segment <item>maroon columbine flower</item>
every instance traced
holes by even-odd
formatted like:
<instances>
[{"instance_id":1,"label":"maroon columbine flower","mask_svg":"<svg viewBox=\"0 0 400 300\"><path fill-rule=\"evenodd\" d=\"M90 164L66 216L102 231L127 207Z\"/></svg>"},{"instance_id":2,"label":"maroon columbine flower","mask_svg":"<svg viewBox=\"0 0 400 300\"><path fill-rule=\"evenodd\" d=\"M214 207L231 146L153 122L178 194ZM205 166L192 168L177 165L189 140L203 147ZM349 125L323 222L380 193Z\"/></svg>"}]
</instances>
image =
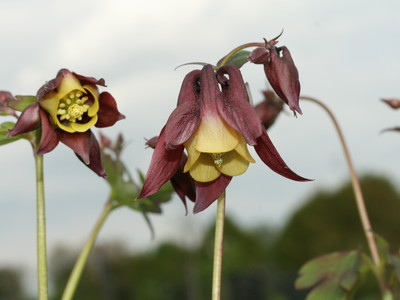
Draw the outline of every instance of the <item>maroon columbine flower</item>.
<instances>
[{"instance_id":1,"label":"maroon columbine flower","mask_svg":"<svg viewBox=\"0 0 400 300\"><path fill-rule=\"evenodd\" d=\"M144 198L158 191L161 186L175 175L180 165L184 149L186 149L188 156L183 172L188 172L195 182L196 196L194 213L204 210L223 193L233 176L241 175L247 170L249 163L255 162L248 151L247 145L253 146L263 162L273 170L281 175L294 180L301 181L308 180L292 172L284 162L270 140L254 109L249 103L246 88L239 69L231 65L223 66L216 73L210 65L205 65L202 70L195 70L186 75L179 95L177 108L173 111L159 136L139 199Z\"/></svg>"},{"instance_id":2,"label":"maroon columbine flower","mask_svg":"<svg viewBox=\"0 0 400 300\"><path fill-rule=\"evenodd\" d=\"M187 162L187 154L183 153L177 170L175 174L171 177L170 181L175 191L183 203L187 212L186 196L190 200L194 202L196 198L195 182L188 172L184 173L184 167ZM155 149L158 142L158 135L146 141L146 146Z\"/></svg>"},{"instance_id":3,"label":"maroon columbine flower","mask_svg":"<svg viewBox=\"0 0 400 300\"><path fill-rule=\"evenodd\" d=\"M15 136L33 130L41 128L41 137L36 155L42 155L51 151L57 146L60 141L72 149L78 157L83 162L100 176L107 176L101 165L100 151L98 143L90 128L94 126L102 128L111 126L125 117L118 110L115 100L112 95L107 92L99 93L98 85L105 86L105 81L80 75L65 69L61 69L55 79L49 81L38 90L36 97L36 102L30 105L23 111L14 128L10 131L9 136Z\"/></svg>"},{"instance_id":4,"label":"maroon columbine flower","mask_svg":"<svg viewBox=\"0 0 400 300\"><path fill-rule=\"evenodd\" d=\"M263 90L264 100L257 104L254 108L257 114L260 119L263 126L267 129L273 124L283 108L283 103L279 97L277 97L275 93L271 90Z\"/></svg>"},{"instance_id":5,"label":"maroon columbine flower","mask_svg":"<svg viewBox=\"0 0 400 300\"><path fill-rule=\"evenodd\" d=\"M298 72L289 51L285 46L279 47L274 46L278 43L279 36L269 41L265 41L265 46L257 48L253 51L249 57L249 61L258 64L263 64L265 73L269 82L274 90L278 95L289 107L294 113L296 116L296 112L303 114L299 106L300 85Z\"/></svg>"}]
</instances>

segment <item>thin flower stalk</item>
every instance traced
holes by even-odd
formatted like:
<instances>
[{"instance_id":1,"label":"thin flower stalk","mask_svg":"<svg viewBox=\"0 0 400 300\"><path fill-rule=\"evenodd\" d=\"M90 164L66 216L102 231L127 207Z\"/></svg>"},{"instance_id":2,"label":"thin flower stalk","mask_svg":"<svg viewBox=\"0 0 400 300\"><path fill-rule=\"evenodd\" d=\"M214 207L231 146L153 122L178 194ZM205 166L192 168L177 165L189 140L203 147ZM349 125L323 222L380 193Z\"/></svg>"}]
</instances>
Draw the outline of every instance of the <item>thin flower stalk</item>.
<instances>
[{"instance_id":1,"label":"thin flower stalk","mask_svg":"<svg viewBox=\"0 0 400 300\"><path fill-rule=\"evenodd\" d=\"M36 177L37 218L37 265L38 287L38 300L48 300L48 282L47 259L46 234L45 202L43 167L43 157L35 155Z\"/></svg>"},{"instance_id":2,"label":"thin flower stalk","mask_svg":"<svg viewBox=\"0 0 400 300\"><path fill-rule=\"evenodd\" d=\"M218 198L217 207L216 224L215 231L214 254L213 268L212 291L212 300L221 300L221 288L222 268L223 246L224 230L225 212L226 194L225 192Z\"/></svg>"},{"instance_id":3,"label":"thin flower stalk","mask_svg":"<svg viewBox=\"0 0 400 300\"><path fill-rule=\"evenodd\" d=\"M71 273L61 299L64 300L69 300L73 299L76 290L81 277L82 273L87 262L89 256L93 248L99 233L101 229L107 218L112 211L120 205L113 205L112 201L108 201L105 206L90 234L76 262Z\"/></svg>"},{"instance_id":4,"label":"thin flower stalk","mask_svg":"<svg viewBox=\"0 0 400 300\"><path fill-rule=\"evenodd\" d=\"M347 146L344 136L340 127L335 117L332 112L325 104L318 100L314 98L305 96L301 96L300 99L310 101L318 105L327 112L330 118L333 123L338 135L344 154L349 170L356 202L358 211L361 221L364 232L371 254L373 262L376 267L380 267L381 263L377 245L374 234L368 215L364 199L358 178L354 168L350 153Z\"/></svg>"}]
</instances>

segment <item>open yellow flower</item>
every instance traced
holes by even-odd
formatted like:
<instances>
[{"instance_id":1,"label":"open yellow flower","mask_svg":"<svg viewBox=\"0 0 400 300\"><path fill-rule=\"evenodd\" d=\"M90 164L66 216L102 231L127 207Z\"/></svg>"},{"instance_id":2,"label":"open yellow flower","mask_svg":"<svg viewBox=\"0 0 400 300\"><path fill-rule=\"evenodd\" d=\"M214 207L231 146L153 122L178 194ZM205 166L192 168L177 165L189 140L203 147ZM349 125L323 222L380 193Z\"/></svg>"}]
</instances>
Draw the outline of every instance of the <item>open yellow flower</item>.
<instances>
[{"instance_id":1,"label":"open yellow flower","mask_svg":"<svg viewBox=\"0 0 400 300\"><path fill-rule=\"evenodd\" d=\"M22 113L13 129L9 133L9 137L41 128L41 136L36 155L42 155L51 151L57 146L60 141L72 149L83 162L100 176L107 176L101 164L99 144L91 131L92 126L101 127L111 126L125 117L118 111L115 99L107 92L99 93L98 85L105 86L104 80L80 75L65 69L61 69L55 78L49 81L38 90L35 102L27 107Z\"/></svg>"}]
</instances>

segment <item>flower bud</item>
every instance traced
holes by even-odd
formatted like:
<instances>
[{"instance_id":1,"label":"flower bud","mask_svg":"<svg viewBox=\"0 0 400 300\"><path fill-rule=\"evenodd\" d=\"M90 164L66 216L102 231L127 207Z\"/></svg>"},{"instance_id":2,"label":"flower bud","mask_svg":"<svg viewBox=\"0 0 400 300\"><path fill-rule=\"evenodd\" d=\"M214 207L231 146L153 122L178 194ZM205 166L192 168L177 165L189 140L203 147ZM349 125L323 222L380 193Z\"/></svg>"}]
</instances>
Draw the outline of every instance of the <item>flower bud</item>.
<instances>
[{"instance_id":1,"label":"flower bud","mask_svg":"<svg viewBox=\"0 0 400 300\"><path fill-rule=\"evenodd\" d=\"M263 91L264 96L264 100L255 106L255 110L263 125L267 130L274 123L279 114L283 108L283 103L280 98L277 97L275 93L271 89Z\"/></svg>"},{"instance_id":2,"label":"flower bud","mask_svg":"<svg viewBox=\"0 0 400 300\"><path fill-rule=\"evenodd\" d=\"M285 47L276 47L278 36L270 41L266 42L264 47L259 47L254 50L248 58L252 62L256 64L263 64L265 73L269 82L276 93L289 107L294 113L296 116L296 112L302 114L299 104L300 87L298 71L293 61L289 50Z\"/></svg>"}]
</instances>

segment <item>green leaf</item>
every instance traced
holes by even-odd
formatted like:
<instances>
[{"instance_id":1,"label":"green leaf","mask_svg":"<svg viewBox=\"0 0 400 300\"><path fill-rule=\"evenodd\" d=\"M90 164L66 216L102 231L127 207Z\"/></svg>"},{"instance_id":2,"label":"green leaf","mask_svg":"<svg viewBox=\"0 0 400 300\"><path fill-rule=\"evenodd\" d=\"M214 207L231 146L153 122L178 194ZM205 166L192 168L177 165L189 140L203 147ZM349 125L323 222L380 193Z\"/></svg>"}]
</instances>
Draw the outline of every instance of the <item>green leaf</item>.
<instances>
[{"instance_id":1,"label":"green leaf","mask_svg":"<svg viewBox=\"0 0 400 300\"><path fill-rule=\"evenodd\" d=\"M17 111L22 111L28 106L36 101L36 97L34 96L24 96L19 95L15 96L16 100L14 101L9 101L8 104L9 107Z\"/></svg>"},{"instance_id":2,"label":"green leaf","mask_svg":"<svg viewBox=\"0 0 400 300\"><path fill-rule=\"evenodd\" d=\"M7 135L10 129L11 129L14 127L15 123L8 121L9 122L4 122L0 124L0 145L4 145L12 142L17 140L21 138L22 136L11 137L7 137Z\"/></svg>"},{"instance_id":3,"label":"green leaf","mask_svg":"<svg viewBox=\"0 0 400 300\"><path fill-rule=\"evenodd\" d=\"M235 54L231 56L225 64L228 65L233 65L239 68L241 68L244 64L248 62L248 58L251 53L251 52L246 50L242 50L235 53Z\"/></svg>"},{"instance_id":4,"label":"green leaf","mask_svg":"<svg viewBox=\"0 0 400 300\"><path fill-rule=\"evenodd\" d=\"M338 300L351 299L350 296L354 291L360 278L360 273L363 261L360 251L353 250L355 251L337 252L318 257L306 263L300 270L299 278L296 280L295 285L297 289L304 289L313 288L307 296L306 300L318 300L322 299L327 300Z\"/></svg>"}]
</instances>

